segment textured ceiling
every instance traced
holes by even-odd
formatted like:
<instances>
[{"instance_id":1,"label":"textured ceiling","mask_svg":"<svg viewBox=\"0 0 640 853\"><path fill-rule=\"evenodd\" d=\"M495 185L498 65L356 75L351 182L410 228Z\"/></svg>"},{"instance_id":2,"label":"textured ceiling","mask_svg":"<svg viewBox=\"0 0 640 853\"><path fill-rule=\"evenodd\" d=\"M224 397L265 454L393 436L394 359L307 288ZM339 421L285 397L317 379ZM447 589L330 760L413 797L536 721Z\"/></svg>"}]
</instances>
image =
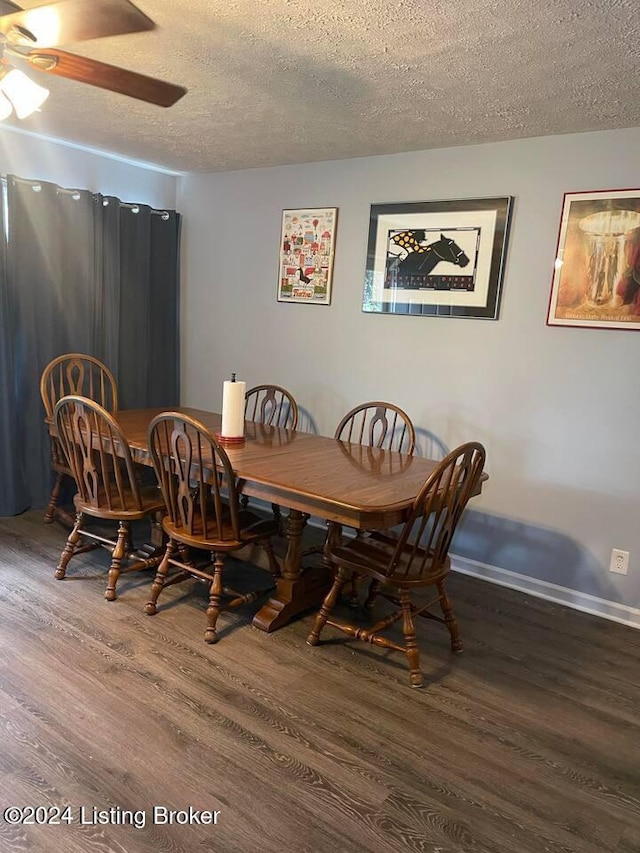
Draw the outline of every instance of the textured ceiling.
<instances>
[{"instance_id":1,"label":"textured ceiling","mask_svg":"<svg viewBox=\"0 0 640 853\"><path fill-rule=\"evenodd\" d=\"M40 113L15 124L23 129L184 172L216 171L354 157L535 136L640 125L640 19L638 0L530 0L526 2L492 2L488 0L451 0L427 4L419 0L206 0L139 0L136 5L158 24L154 31L63 45L64 49L187 86L188 94L173 107L164 109L75 82L30 71L31 77L50 87L51 95ZM40 4L26 0L21 5L26 8Z\"/></svg>"}]
</instances>

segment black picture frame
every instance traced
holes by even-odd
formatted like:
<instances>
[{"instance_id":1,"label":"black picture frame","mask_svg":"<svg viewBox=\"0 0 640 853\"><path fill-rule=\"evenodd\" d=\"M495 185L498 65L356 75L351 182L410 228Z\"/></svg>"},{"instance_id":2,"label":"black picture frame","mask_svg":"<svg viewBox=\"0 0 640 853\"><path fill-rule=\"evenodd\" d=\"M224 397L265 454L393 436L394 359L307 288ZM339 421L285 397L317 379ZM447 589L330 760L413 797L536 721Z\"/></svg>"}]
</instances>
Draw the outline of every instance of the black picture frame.
<instances>
[{"instance_id":1,"label":"black picture frame","mask_svg":"<svg viewBox=\"0 0 640 853\"><path fill-rule=\"evenodd\" d=\"M362 306L364 312L374 313L498 320L513 196L383 204L371 204L365 279Z\"/></svg>"}]
</instances>

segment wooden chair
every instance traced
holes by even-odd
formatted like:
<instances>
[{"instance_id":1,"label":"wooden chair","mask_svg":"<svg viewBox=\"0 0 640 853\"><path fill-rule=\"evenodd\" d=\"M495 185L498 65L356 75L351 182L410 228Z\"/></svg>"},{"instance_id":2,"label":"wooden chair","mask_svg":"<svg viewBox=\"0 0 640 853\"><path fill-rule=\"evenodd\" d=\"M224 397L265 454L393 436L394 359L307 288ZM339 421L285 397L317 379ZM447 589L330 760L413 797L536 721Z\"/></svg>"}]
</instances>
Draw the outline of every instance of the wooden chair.
<instances>
[{"instance_id":1,"label":"wooden chair","mask_svg":"<svg viewBox=\"0 0 640 853\"><path fill-rule=\"evenodd\" d=\"M245 420L266 424L273 426L291 429L296 429L299 415L297 403L291 394L285 389L277 385L265 384L256 386L248 390L245 395Z\"/></svg>"},{"instance_id":2,"label":"wooden chair","mask_svg":"<svg viewBox=\"0 0 640 853\"><path fill-rule=\"evenodd\" d=\"M394 404L378 401L372 401L360 404L346 413L337 426L334 438L347 443L397 451L409 455L413 455L416 438L414 425L406 412ZM351 606L356 607L358 602L359 588L359 577L354 574L352 579L350 597ZM322 552L325 545L308 548L306 554ZM362 532L357 530L356 537L362 536Z\"/></svg>"},{"instance_id":3,"label":"wooden chair","mask_svg":"<svg viewBox=\"0 0 640 853\"><path fill-rule=\"evenodd\" d=\"M271 546L270 537L278 531L275 520L262 520L252 513L240 507L237 481L227 454L204 425L189 416L173 412L165 412L154 418L149 426L149 446L153 465L162 493L167 513L163 520L163 528L168 538L166 552L159 566L145 610L148 615L155 614L158 597L165 587L186 579L195 578L209 582L209 598L205 642L217 643L217 619L222 612L256 600L274 588L273 582L265 589L241 594L225 586L222 580L225 556L254 543L264 547L272 576L279 576L280 568ZM211 557L202 565L197 565L191 556L195 549L208 552ZM170 566L178 570L169 577Z\"/></svg>"},{"instance_id":4,"label":"wooden chair","mask_svg":"<svg viewBox=\"0 0 640 853\"><path fill-rule=\"evenodd\" d=\"M307 641L311 645L317 645L325 623L335 627L352 637L385 648L404 652L408 659L411 687L423 687L423 678L419 663L419 652L414 621L415 616L424 616L445 624L449 630L452 651L463 651L459 631L445 587L445 579L450 569L449 547L456 528L468 500L477 490L485 461L485 449L478 442L468 442L449 453L428 478L414 502L410 516L399 534L387 531L356 538L347 543L339 542L327 546L327 558L337 571L334 584L324 600ZM354 575L373 579L364 607L369 610L378 594L395 606L396 610L367 628L329 618L345 583ZM436 587L435 597L425 603L416 604L411 601L410 593L425 587ZM403 646L383 636L381 632L402 620ZM439 605L442 615L431 612L433 605Z\"/></svg>"},{"instance_id":5,"label":"wooden chair","mask_svg":"<svg viewBox=\"0 0 640 853\"><path fill-rule=\"evenodd\" d=\"M393 450L411 455L415 448L415 430L410 418L402 409L390 403L376 401L361 404L349 411L339 423L334 434L334 438L347 442L366 445Z\"/></svg>"},{"instance_id":6,"label":"wooden chair","mask_svg":"<svg viewBox=\"0 0 640 853\"><path fill-rule=\"evenodd\" d=\"M134 550L131 534L131 523L164 510L164 502L157 488L139 486L129 447L114 417L98 403L78 395L67 395L57 402L54 411L54 422L59 442L78 490L75 496L76 520L60 559L55 575L59 581L65 577L68 563L73 556L103 546L112 553L105 598L110 601L117 599L116 586L121 571L132 571L155 567L160 560L160 556L145 558ZM118 523L117 538L109 538L86 527L86 516ZM90 544L81 544L83 539L91 540Z\"/></svg>"},{"instance_id":7,"label":"wooden chair","mask_svg":"<svg viewBox=\"0 0 640 853\"><path fill-rule=\"evenodd\" d=\"M290 392L279 386L271 384L262 384L248 390L245 395L245 420L271 426L295 430L298 422L299 412L297 404ZM272 504L273 515L278 525L278 531L282 534L283 526L281 510L280 505ZM244 510L249 505L247 496L242 496L241 501Z\"/></svg>"},{"instance_id":8,"label":"wooden chair","mask_svg":"<svg viewBox=\"0 0 640 853\"><path fill-rule=\"evenodd\" d=\"M53 359L46 367L41 376L40 391L48 422L52 422L56 403L65 395L78 395L94 400L111 413L118 412L118 399L116 382L110 370L100 361L92 356L78 353L68 353ZM56 477L44 518L45 523L51 523L55 516L64 479L72 476L58 439L52 436L50 440L51 456L51 467L56 473Z\"/></svg>"}]
</instances>

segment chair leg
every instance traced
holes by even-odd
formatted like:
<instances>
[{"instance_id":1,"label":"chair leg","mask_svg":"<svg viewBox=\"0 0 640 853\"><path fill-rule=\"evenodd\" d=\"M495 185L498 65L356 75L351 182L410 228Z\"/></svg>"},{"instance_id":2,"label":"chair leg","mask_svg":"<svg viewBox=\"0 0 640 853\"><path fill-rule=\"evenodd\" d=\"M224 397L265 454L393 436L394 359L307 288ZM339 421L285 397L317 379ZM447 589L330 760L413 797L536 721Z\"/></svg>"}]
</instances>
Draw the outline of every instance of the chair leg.
<instances>
[{"instance_id":1,"label":"chair leg","mask_svg":"<svg viewBox=\"0 0 640 853\"><path fill-rule=\"evenodd\" d=\"M363 606L365 610L371 610L373 606L375 600L377 596L381 585L379 581L372 579L369 587L369 591L366 599Z\"/></svg>"},{"instance_id":2,"label":"chair leg","mask_svg":"<svg viewBox=\"0 0 640 853\"><path fill-rule=\"evenodd\" d=\"M319 612L316 617L314 625L312 630L308 636L307 643L313 646L318 645L321 632L326 624L327 620L337 601L343 587L349 578L350 571L340 566L337 573L332 587L324 600Z\"/></svg>"},{"instance_id":3,"label":"chair leg","mask_svg":"<svg viewBox=\"0 0 640 853\"><path fill-rule=\"evenodd\" d=\"M440 581L437 585L440 595L440 602L445 622L451 637L451 648L453 652L459 653L463 651L463 646L460 635L458 624L453 613L451 602L445 590L444 581Z\"/></svg>"},{"instance_id":4,"label":"chair leg","mask_svg":"<svg viewBox=\"0 0 640 853\"><path fill-rule=\"evenodd\" d=\"M195 565L191 556L190 550L188 546L180 542L177 547L178 552L181 560L184 565L188 567L192 567Z\"/></svg>"},{"instance_id":5,"label":"chair leg","mask_svg":"<svg viewBox=\"0 0 640 853\"><path fill-rule=\"evenodd\" d=\"M269 537L261 542L267 556L270 571L274 578L277 578L281 576L281 567L275 555L271 541Z\"/></svg>"},{"instance_id":6,"label":"chair leg","mask_svg":"<svg viewBox=\"0 0 640 853\"><path fill-rule=\"evenodd\" d=\"M122 562L127 552L127 546L130 541L130 523L121 521L118 528L118 536L115 547L112 552L111 564L108 575L108 583L104 596L107 601L114 601L117 597L116 586L121 569Z\"/></svg>"},{"instance_id":7,"label":"chair leg","mask_svg":"<svg viewBox=\"0 0 640 853\"><path fill-rule=\"evenodd\" d=\"M163 588L170 564L169 561L173 558L178 547L176 542L170 539L166 547L164 555L159 565L152 585L150 599L145 605L145 613L148 615L154 615L157 610L157 600Z\"/></svg>"},{"instance_id":8,"label":"chair leg","mask_svg":"<svg viewBox=\"0 0 640 853\"><path fill-rule=\"evenodd\" d=\"M59 501L64 475L63 473L58 472L54 485L51 492L49 502L44 517L44 523L52 523L54 519L56 509Z\"/></svg>"},{"instance_id":9,"label":"chair leg","mask_svg":"<svg viewBox=\"0 0 640 853\"><path fill-rule=\"evenodd\" d=\"M360 589L362 576L354 572L351 579L351 586L348 604L351 609L357 609L359 605L359 601Z\"/></svg>"},{"instance_id":10,"label":"chair leg","mask_svg":"<svg viewBox=\"0 0 640 853\"><path fill-rule=\"evenodd\" d=\"M423 686L424 680L420 669L419 660L420 657L413 617L413 611L409 595L405 590L400 591L400 597L403 619L403 623L402 628L405 641L405 652L408 660L410 671L410 683L412 687L419 688Z\"/></svg>"},{"instance_id":11,"label":"chair leg","mask_svg":"<svg viewBox=\"0 0 640 853\"><path fill-rule=\"evenodd\" d=\"M207 627L205 633L205 642L212 644L216 643L218 639L216 628L217 621L221 611L222 581L224 558L221 554L213 554L214 576L210 586L209 604L207 610Z\"/></svg>"},{"instance_id":12,"label":"chair leg","mask_svg":"<svg viewBox=\"0 0 640 853\"><path fill-rule=\"evenodd\" d=\"M55 578L60 581L65 577L67 565L74 554L81 537L80 529L83 521L83 513L77 512L74 527L69 535L64 549L61 555L60 560L55 572Z\"/></svg>"},{"instance_id":13,"label":"chair leg","mask_svg":"<svg viewBox=\"0 0 640 853\"><path fill-rule=\"evenodd\" d=\"M274 519L278 526L278 535L280 536L284 535L284 525L282 517L281 508L278 504L272 502L272 511Z\"/></svg>"}]
</instances>

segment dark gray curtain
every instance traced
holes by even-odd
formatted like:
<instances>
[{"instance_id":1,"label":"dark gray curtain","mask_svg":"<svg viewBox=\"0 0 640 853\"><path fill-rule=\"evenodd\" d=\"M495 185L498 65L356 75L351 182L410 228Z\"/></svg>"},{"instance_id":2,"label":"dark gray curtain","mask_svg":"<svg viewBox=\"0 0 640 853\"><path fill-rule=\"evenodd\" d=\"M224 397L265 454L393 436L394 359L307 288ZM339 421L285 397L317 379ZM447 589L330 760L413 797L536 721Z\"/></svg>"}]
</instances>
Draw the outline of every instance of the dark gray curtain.
<instances>
[{"instance_id":1,"label":"dark gray curtain","mask_svg":"<svg viewBox=\"0 0 640 853\"><path fill-rule=\"evenodd\" d=\"M28 491L23 469L22 456L15 451L19 440L18 415L15 403L16 396L12 326L12 320L14 313L7 284L6 253L4 249L4 236L6 232L5 215L5 204L0 206L0 245L2 249L0 253L0 515L19 513L29 506Z\"/></svg>"},{"instance_id":2,"label":"dark gray curtain","mask_svg":"<svg viewBox=\"0 0 640 853\"><path fill-rule=\"evenodd\" d=\"M107 364L117 378L121 407L170 406L179 403L178 328L178 262L179 216L173 211L154 211L145 205L132 205L85 191L68 190L43 182L38 183L7 176L8 237L6 245L2 330L3 344L0 348L0 399L3 411L15 412L15 425L0 434L1 480L11 485L0 489L0 515L12 515L30 506L36 509L47 504L51 483L48 437L44 426L38 379L49 360L65 352L76 351L95 355ZM5 465L5 457L12 460L12 467Z\"/></svg>"},{"instance_id":3,"label":"dark gray curtain","mask_svg":"<svg viewBox=\"0 0 640 853\"><path fill-rule=\"evenodd\" d=\"M117 365L116 373L121 408L170 406L178 403L179 363L178 265L179 217L174 211L155 213L146 205L126 206L118 205L117 200L104 199L110 203L102 208L106 213L103 232L108 249L103 255L111 265L119 254L119 268L104 270L103 279L108 293L114 295L113 312L109 322L118 326L112 330L105 346L112 363Z\"/></svg>"}]
</instances>

